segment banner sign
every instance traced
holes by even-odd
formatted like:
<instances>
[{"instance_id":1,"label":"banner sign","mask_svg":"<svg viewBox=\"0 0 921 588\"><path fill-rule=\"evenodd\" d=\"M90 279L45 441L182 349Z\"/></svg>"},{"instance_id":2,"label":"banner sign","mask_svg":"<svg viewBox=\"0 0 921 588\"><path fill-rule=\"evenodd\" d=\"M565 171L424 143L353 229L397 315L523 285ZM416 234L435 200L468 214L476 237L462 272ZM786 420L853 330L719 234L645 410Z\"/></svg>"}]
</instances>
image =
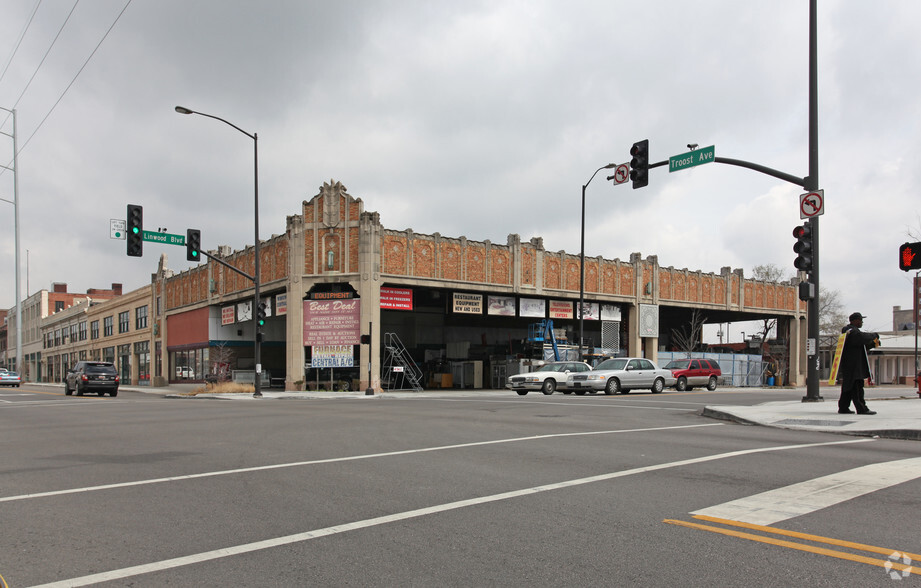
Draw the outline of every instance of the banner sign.
<instances>
[{"instance_id":1,"label":"banner sign","mask_svg":"<svg viewBox=\"0 0 921 588\"><path fill-rule=\"evenodd\" d=\"M516 311L515 298L506 296L488 296L488 301L487 314L491 315L510 316L516 316Z\"/></svg>"},{"instance_id":2,"label":"banner sign","mask_svg":"<svg viewBox=\"0 0 921 588\"><path fill-rule=\"evenodd\" d=\"M569 301L562 301L552 300L548 302L550 303L549 311L550 315L549 318L554 319L573 319L573 303Z\"/></svg>"},{"instance_id":3,"label":"banner sign","mask_svg":"<svg viewBox=\"0 0 921 588\"><path fill-rule=\"evenodd\" d=\"M303 344L307 346L328 345L356 345L360 343L360 299L350 299L348 300L304 300L303 305L304 322L303 327Z\"/></svg>"},{"instance_id":4,"label":"banner sign","mask_svg":"<svg viewBox=\"0 0 921 588\"><path fill-rule=\"evenodd\" d=\"M603 304L600 309L600 315L602 320L611 321L622 321L621 309L619 306Z\"/></svg>"},{"instance_id":5,"label":"banner sign","mask_svg":"<svg viewBox=\"0 0 921 588\"><path fill-rule=\"evenodd\" d=\"M252 320L253 316L253 304L252 300L248 300L237 304L237 318L238 322L242 322Z\"/></svg>"},{"instance_id":6,"label":"banner sign","mask_svg":"<svg viewBox=\"0 0 921 588\"><path fill-rule=\"evenodd\" d=\"M275 300L276 310L277 315L282 316L287 314L287 293L283 293L275 296Z\"/></svg>"},{"instance_id":7,"label":"banner sign","mask_svg":"<svg viewBox=\"0 0 921 588\"><path fill-rule=\"evenodd\" d=\"M483 296L479 294L453 293L453 313L476 314L482 314L483 300Z\"/></svg>"},{"instance_id":8,"label":"banner sign","mask_svg":"<svg viewBox=\"0 0 921 588\"><path fill-rule=\"evenodd\" d=\"M381 287L380 292L380 308L385 309L408 310L413 310L413 293L412 289L404 288L399 288Z\"/></svg>"},{"instance_id":9,"label":"banner sign","mask_svg":"<svg viewBox=\"0 0 921 588\"><path fill-rule=\"evenodd\" d=\"M520 298L520 317L545 318L546 316L546 301L541 299Z\"/></svg>"},{"instance_id":10,"label":"banner sign","mask_svg":"<svg viewBox=\"0 0 921 588\"><path fill-rule=\"evenodd\" d=\"M350 345L319 345L311 347L311 368L331 368L354 367L354 360L353 347Z\"/></svg>"},{"instance_id":11,"label":"banner sign","mask_svg":"<svg viewBox=\"0 0 921 588\"><path fill-rule=\"evenodd\" d=\"M235 320L235 310L233 306L227 306L221 308L221 322L222 326L234 324Z\"/></svg>"},{"instance_id":12,"label":"banner sign","mask_svg":"<svg viewBox=\"0 0 921 588\"><path fill-rule=\"evenodd\" d=\"M599 303L589 303L587 302L582 305L582 312L584 320L599 320ZM576 303L578 309L578 303Z\"/></svg>"},{"instance_id":13,"label":"banner sign","mask_svg":"<svg viewBox=\"0 0 921 588\"><path fill-rule=\"evenodd\" d=\"M841 357L847 333L842 333L838 338L832 363L830 373L828 384L833 387L836 384L837 376L839 370Z\"/></svg>"}]
</instances>

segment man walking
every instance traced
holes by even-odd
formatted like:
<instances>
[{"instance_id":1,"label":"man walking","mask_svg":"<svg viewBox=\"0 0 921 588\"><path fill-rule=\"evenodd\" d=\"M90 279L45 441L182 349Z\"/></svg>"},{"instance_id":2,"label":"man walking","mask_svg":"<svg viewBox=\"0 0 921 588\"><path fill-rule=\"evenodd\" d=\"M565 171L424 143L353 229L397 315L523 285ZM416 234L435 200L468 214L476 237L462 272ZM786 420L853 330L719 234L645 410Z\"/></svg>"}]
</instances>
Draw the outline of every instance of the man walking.
<instances>
[{"instance_id":1,"label":"man walking","mask_svg":"<svg viewBox=\"0 0 921 588\"><path fill-rule=\"evenodd\" d=\"M840 361L841 393L838 404L838 412L842 414L851 414L850 405L852 401L857 414L868 415L876 415L876 411L871 411L866 405L864 397L864 382L870 375L870 369L867 351L879 345L878 334L863 332L859 329L863 326L863 315L856 311L849 316L850 323L842 329L842 333L846 333L846 337L842 352Z\"/></svg>"}]
</instances>

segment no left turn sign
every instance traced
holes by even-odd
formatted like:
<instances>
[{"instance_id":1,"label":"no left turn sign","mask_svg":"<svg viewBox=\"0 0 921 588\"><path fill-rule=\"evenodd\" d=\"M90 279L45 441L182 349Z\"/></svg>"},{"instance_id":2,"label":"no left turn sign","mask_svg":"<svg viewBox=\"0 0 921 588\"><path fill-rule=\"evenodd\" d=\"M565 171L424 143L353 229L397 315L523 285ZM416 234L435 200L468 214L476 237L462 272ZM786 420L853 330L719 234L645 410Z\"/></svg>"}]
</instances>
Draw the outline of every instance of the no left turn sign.
<instances>
[{"instance_id":1,"label":"no left turn sign","mask_svg":"<svg viewBox=\"0 0 921 588\"><path fill-rule=\"evenodd\" d=\"M614 174L612 178L615 185L622 184L627 182L629 178L629 164L624 163L617 166Z\"/></svg>"},{"instance_id":2,"label":"no left turn sign","mask_svg":"<svg viewBox=\"0 0 921 588\"><path fill-rule=\"evenodd\" d=\"M824 190L817 190L809 193L801 194L800 199L800 219L807 219L824 214Z\"/></svg>"}]
</instances>

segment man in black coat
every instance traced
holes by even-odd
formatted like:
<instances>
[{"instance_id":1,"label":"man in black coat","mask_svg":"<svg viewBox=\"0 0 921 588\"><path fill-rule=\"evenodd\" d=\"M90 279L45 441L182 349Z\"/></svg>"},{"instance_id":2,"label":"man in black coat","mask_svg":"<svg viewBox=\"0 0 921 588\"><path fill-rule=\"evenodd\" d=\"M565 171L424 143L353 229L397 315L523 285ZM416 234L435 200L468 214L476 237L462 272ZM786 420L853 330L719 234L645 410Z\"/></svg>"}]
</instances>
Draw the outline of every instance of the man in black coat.
<instances>
[{"instance_id":1,"label":"man in black coat","mask_svg":"<svg viewBox=\"0 0 921 588\"><path fill-rule=\"evenodd\" d=\"M864 316L856 312L849 316L850 324L842 328L842 333L847 333L840 360L841 393L838 404L838 412L844 414L851 414L850 405L852 401L857 414L871 415L878 414L868 408L864 399L864 382L870 375L870 368L868 359L867 350L879 345L878 334L861 331Z\"/></svg>"}]
</instances>

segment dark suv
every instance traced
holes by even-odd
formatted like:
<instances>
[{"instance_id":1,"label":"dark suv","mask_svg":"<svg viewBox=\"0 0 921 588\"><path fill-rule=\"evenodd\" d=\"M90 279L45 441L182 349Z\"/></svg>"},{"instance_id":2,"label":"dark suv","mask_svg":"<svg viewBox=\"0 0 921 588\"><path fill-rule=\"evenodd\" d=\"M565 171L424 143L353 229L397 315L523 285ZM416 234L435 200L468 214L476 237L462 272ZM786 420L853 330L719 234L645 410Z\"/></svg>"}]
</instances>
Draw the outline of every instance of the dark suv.
<instances>
[{"instance_id":1,"label":"dark suv","mask_svg":"<svg viewBox=\"0 0 921 588\"><path fill-rule=\"evenodd\" d=\"M94 392L101 396L107 393L113 397L117 396L119 381L119 376L116 368L112 362L80 361L66 373L64 380L64 388L66 396L74 393L78 396L82 396L86 392Z\"/></svg>"},{"instance_id":2,"label":"dark suv","mask_svg":"<svg viewBox=\"0 0 921 588\"><path fill-rule=\"evenodd\" d=\"M701 359L680 359L671 361L664 368L672 371L672 375L676 378L675 389L679 391L691 390L696 386L706 386L711 392L717 388L718 379L721 375L721 369L716 360Z\"/></svg>"}]
</instances>

